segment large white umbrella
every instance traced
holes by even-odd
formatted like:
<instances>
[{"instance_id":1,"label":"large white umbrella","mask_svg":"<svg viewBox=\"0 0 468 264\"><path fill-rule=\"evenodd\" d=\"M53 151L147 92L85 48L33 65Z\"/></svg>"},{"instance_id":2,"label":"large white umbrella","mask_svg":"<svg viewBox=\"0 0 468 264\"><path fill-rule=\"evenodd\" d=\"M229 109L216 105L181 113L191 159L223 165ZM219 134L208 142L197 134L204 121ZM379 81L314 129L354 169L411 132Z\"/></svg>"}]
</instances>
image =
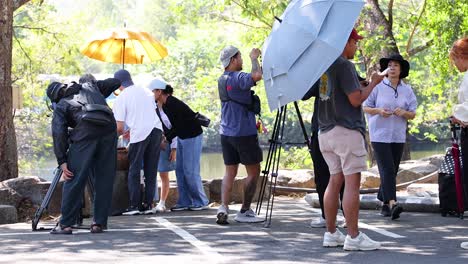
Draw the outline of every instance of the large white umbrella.
<instances>
[{"instance_id":1,"label":"large white umbrella","mask_svg":"<svg viewBox=\"0 0 468 264\"><path fill-rule=\"evenodd\" d=\"M341 54L357 19L365 2L361 0L292 0L281 17L282 22L276 21L271 33L265 42L263 48L263 75L270 111L294 101L300 100L309 89Z\"/></svg>"}]
</instances>

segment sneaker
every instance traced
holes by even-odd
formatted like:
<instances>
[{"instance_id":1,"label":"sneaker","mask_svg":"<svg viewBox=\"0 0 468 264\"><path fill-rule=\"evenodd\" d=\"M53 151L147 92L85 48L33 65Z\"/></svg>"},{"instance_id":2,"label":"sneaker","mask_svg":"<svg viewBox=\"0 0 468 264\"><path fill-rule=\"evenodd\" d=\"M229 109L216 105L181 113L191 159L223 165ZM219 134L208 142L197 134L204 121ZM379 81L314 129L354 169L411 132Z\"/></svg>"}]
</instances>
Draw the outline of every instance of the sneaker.
<instances>
[{"instance_id":1,"label":"sneaker","mask_svg":"<svg viewBox=\"0 0 468 264\"><path fill-rule=\"evenodd\" d=\"M216 223L220 225L225 225L229 224L228 219L228 214L229 210L226 206L222 205L218 208L217 213L217 219Z\"/></svg>"},{"instance_id":2,"label":"sneaker","mask_svg":"<svg viewBox=\"0 0 468 264\"><path fill-rule=\"evenodd\" d=\"M172 207L171 206L171 211L184 211L189 210L189 207L187 206L176 205Z\"/></svg>"},{"instance_id":3,"label":"sneaker","mask_svg":"<svg viewBox=\"0 0 468 264\"><path fill-rule=\"evenodd\" d=\"M140 210L136 207L130 207L126 209L125 212L122 213L122 215L130 216L131 215L137 215L141 214Z\"/></svg>"},{"instance_id":4,"label":"sneaker","mask_svg":"<svg viewBox=\"0 0 468 264\"><path fill-rule=\"evenodd\" d=\"M396 204L392 207L391 212L391 219L394 220L400 218L400 215L403 211L403 207L398 204Z\"/></svg>"},{"instance_id":5,"label":"sneaker","mask_svg":"<svg viewBox=\"0 0 468 264\"><path fill-rule=\"evenodd\" d=\"M326 227L326 221L323 217L319 216L321 217L314 219L310 222L310 226L313 228L322 228Z\"/></svg>"},{"instance_id":6,"label":"sneaker","mask_svg":"<svg viewBox=\"0 0 468 264\"><path fill-rule=\"evenodd\" d=\"M461 248L464 249L468 250L468 242L462 242L460 245Z\"/></svg>"},{"instance_id":7,"label":"sneaker","mask_svg":"<svg viewBox=\"0 0 468 264\"><path fill-rule=\"evenodd\" d=\"M257 217L256 213L251 209L248 209L248 210L243 213L242 213L239 211L236 215L234 219L236 221L242 223L258 223L263 222L266 220L263 218Z\"/></svg>"},{"instance_id":8,"label":"sneaker","mask_svg":"<svg viewBox=\"0 0 468 264\"><path fill-rule=\"evenodd\" d=\"M387 217L391 216L391 212L390 208L388 204L383 204L382 208L381 209L380 215L386 217Z\"/></svg>"},{"instance_id":9,"label":"sneaker","mask_svg":"<svg viewBox=\"0 0 468 264\"><path fill-rule=\"evenodd\" d=\"M337 229L336 229L335 233L325 232L324 235L323 243L323 247L336 247L343 246L345 241L346 236Z\"/></svg>"},{"instance_id":10,"label":"sneaker","mask_svg":"<svg viewBox=\"0 0 468 264\"><path fill-rule=\"evenodd\" d=\"M209 209L209 206L207 205L203 205L205 206L193 206L188 208L189 210L194 211L198 211L205 210Z\"/></svg>"},{"instance_id":11,"label":"sneaker","mask_svg":"<svg viewBox=\"0 0 468 264\"><path fill-rule=\"evenodd\" d=\"M166 211L166 206L164 204L158 203L158 205L153 209L153 213L162 213Z\"/></svg>"},{"instance_id":12,"label":"sneaker","mask_svg":"<svg viewBox=\"0 0 468 264\"><path fill-rule=\"evenodd\" d=\"M368 236L361 232L360 231L357 237L353 238L349 235L346 236L344 243L344 250L352 251L356 251L360 250L365 251L376 250L380 248L381 246L380 242L375 241L369 238Z\"/></svg>"}]
</instances>

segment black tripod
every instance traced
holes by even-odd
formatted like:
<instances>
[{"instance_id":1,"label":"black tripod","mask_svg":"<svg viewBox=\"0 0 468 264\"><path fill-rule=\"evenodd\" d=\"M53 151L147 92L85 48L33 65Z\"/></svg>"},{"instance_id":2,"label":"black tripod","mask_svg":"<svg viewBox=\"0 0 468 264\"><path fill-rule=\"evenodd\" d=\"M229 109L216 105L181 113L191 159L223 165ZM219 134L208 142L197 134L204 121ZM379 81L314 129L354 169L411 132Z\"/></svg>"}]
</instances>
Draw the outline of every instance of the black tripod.
<instances>
[{"instance_id":1,"label":"black tripod","mask_svg":"<svg viewBox=\"0 0 468 264\"><path fill-rule=\"evenodd\" d=\"M52 196L56 189L59 181L61 177L62 171L60 167L57 167L54 172L54 177L46 194L40 206L36 211L34 217L32 221L32 231L37 231L50 230L43 227L38 229L37 226L44 212L48 207L51 200ZM87 180L87 184L88 190L91 196L91 200L94 200L94 185L91 175ZM80 209L77 213L77 225L79 226L82 224L83 220L82 210ZM82 207L84 207L85 203L85 194L83 194Z\"/></svg>"},{"instance_id":2,"label":"black tripod","mask_svg":"<svg viewBox=\"0 0 468 264\"><path fill-rule=\"evenodd\" d=\"M274 202L277 180L281 150L282 146L288 144L283 142L284 128L287 112L287 105L283 105L277 112L272 135L269 141L270 143L269 149L264 170L262 171L263 177L258 198L256 209L256 213L260 214L261 209L266 188L267 188L267 183L270 182L265 219L264 227L268 228L271 224L272 211ZM294 105L304 138L303 144L307 145L311 155L310 140L307 134L304 124L297 102L294 102Z\"/></svg>"}]
</instances>

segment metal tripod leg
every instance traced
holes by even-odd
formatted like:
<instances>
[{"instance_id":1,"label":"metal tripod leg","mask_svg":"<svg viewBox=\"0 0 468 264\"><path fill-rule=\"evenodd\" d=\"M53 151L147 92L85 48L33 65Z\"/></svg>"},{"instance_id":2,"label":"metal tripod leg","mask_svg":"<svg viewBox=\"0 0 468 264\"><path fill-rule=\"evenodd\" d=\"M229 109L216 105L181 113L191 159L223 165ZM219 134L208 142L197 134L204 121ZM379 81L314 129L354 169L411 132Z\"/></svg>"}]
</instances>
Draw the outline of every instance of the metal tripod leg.
<instances>
[{"instance_id":1,"label":"metal tripod leg","mask_svg":"<svg viewBox=\"0 0 468 264\"><path fill-rule=\"evenodd\" d=\"M263 172L263 176L256 209L256 213L260 214L267 183L270 182L270 187L267 201L267 206L264 226L267 228L271 226L272 211L274 203L280 159L281 149L283 143L284 129L287 111L287 104L278 110L275 121L268 154L265 166L265 170ZM294 102L296 112L304 138L304 144L307 145L310 155L311 153L311 149L310 140L308 136L297 102ZM270 169L272 169L271 175L270 173Z\"/></svg>"},{"instance_id":2,"label":"metal tripod leg","mask_svg":"<svg viewBox=\"0 0 468 264\"><path fill-rule=\"evenodd\" d=\"M272 133L271 139L269 140L270 144L269 149L267 156L265 168L262 172L263 175L259 193L257 201L256 210L257 215L261 214L261 209L265 195L266 186L268 182L269 173L271 168L272 160L274 153L276 152L277 144L276 144L278 136L277 131L278 131L277 127L278 121L280 118L280 111L278 111L276 115L275 121Z\"/></svg>"},{"instance_id":3,"label":"metal tripod leg","mask_svg":"<svg viewBox=\"0 0 468 264\"><path fill-rule=\"evenodd\" d=\"M62 171L59 166L55 169L55 173L54 178L51 183L49 188L40 206L36 211L36 212L32 221L32 231L38 231L37 226L44 211L48 206L50 202L52 196L54 192L61 177ZM44 230L44 228L40 228L40 230Z\"/></svg>"}]
</instances>

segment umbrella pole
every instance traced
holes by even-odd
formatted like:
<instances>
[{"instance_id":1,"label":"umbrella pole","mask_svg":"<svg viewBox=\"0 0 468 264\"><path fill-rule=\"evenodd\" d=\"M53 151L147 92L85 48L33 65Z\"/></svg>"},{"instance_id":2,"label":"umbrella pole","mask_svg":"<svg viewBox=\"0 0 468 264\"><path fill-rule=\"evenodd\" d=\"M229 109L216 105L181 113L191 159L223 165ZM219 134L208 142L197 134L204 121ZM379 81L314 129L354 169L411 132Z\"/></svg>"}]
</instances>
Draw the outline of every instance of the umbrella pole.
<instances>
[{"instance_id":1,"label":"umbrella pole","mask_svg":"<svg viewBox=\"0 0 468 264\"><path fill-rule=\"evenodd\" d=\"M125 55L126 40L124 37L123 42L122 57L122 69L124 69Z\"/></svg>"}]
</instances>

